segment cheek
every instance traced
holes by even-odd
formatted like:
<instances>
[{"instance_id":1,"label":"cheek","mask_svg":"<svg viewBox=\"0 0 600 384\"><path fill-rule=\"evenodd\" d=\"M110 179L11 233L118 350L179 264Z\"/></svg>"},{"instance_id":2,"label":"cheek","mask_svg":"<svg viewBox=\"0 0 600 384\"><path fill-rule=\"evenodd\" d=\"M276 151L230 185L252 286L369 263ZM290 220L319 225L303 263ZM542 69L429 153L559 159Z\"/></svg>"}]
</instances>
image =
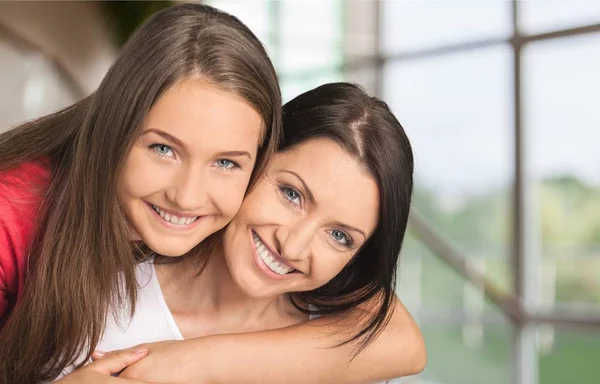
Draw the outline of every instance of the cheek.
<instances>
[{"instance_id":1,"label":"cheek","mask_svg":"<svg viewBox=\"0 0 600 384\"><path fill-rule=\"evenodd\" d=\"M215 182L211 189L214 197L213 198L222 215L229 217L230 219L237 214L242 204L249 181L249 176L244 175L240 177L229 176L231 179L221 179L215 180Z\"/></svg>"},{"instance_id":2,"label":"cheek","mask_svg":"<svg viewBox=\"0 0 600 384\"><path fill-rule=\"evenodd\" d=\"M322 286L338 275L351 260L351 256L346 254L341 253L331 249L322 249L318 252L313 253L311 265L311 276L316 284L315 288Z\"/></svg>"},{"instance_id":3,"label":"cheek","mask_svg":"<svg viewBox=\"0 0 600 384\"><path fill-rule=\"evenodd\" d=\"M173 172L169 167L161 166L148 157L148 156L142 149L134 148L130 153L124 165L119 182L119 193L121 197L136 198L144 197L163 189L168 185Z\"/></svg>"}]
</instances>

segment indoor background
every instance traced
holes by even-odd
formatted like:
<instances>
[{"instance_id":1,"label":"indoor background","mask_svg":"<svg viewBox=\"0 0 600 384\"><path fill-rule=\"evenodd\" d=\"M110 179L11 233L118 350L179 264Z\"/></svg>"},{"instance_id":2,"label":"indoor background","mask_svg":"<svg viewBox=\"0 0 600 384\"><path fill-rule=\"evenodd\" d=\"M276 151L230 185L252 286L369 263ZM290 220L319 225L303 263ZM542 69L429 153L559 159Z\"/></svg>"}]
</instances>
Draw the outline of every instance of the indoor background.
<instances>
[{"instance_id":1,"label":"indoor background","mask_svg":"<svg viewBox=\"0 0 600 384\"><path fill-rule=\"evenodd\" d=\"M599 384L600 378L600 0L574 1L472 1L214 0L206 2L237 16L249 26L265 44L278 71L285 100L322 83L341 80L357 82L389 104L412 140L416 162L416 186L410 229L400 259L398 293L422 328L428 351L428 366L422 374L402 380L406 383L485 384ZM172 2L43 2L0 2L0 130L75 102L96 88L127 35L148 14Z\"/></svg>"}]
</instances>

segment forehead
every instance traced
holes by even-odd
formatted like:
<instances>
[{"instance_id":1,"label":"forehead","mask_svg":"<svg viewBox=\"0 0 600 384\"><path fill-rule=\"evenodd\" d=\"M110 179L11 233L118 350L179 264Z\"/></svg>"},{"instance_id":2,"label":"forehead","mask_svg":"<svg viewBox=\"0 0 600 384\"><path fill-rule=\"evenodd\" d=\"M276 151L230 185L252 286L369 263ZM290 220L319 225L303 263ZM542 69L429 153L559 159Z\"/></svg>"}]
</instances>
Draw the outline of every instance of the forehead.
<instances>
[{"instance_id":1,"label":"forehead","mask_svg":"<svg viewBox=\"0 0 600 384\"><path fill-rule=\"evenodd\" d=\"M379 203L379 190L376 182L361 164L336 143L327 139L313 139L300 144L288 151L275 155L271 168L272 172L284 174L286 170L295 172L303 179L314 195L317 205L313 211L330 219L361 229L368 236L375 230L378 221Z\"/></svg>"},{"instance_id":2,"label":"forehead","mask_svg":"<svg viewBox=\"0 0 600 384\"><path fill-rule=\"evenodd\" d=\"M171 87L158 99L149 112L144 122L144 129L157 128L175 136L193 149L226 151L243 149L248 150L256 148L262 134L263 124L260 114L246 101L233 93L224 91L200 78L189 78L175 84Z\"/></svg>"}]
</instances>

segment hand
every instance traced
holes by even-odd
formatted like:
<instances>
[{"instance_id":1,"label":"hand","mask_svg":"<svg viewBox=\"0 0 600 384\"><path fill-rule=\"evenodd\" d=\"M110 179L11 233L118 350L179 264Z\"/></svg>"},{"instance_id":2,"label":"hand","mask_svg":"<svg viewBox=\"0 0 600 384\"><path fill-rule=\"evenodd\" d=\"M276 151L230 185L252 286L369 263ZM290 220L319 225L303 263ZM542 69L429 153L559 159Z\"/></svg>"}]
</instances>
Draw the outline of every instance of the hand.
<instances>
[{"instance_id":1,"label":"hand","mask_svg":"<svg viewBox=\"0 0 600 384\"><path fill-rule=\"evenodd\" d=\"M130 365L139 361L148 355L148 350L144 347L120 351L116 351L105 357L75 371L54 383L59 384L78 384L82 383L91 384L144 384L145 382L113 377L110 375L118 373Z\"/></svg>"},{"instance_id":2,"label":"hand","mask_svg":"<svg viewBox=\"0 0 600 384\"><path fill-rule=\"evenodd\" d=\"M190 382L186 379L183 368L185 367L183 362L186 357L190 355L190 351L186 349L184 341L162 341L140 345L133 348L144 348L148 350L148 356L142 360L128 366L118 377L133 380L151 381L155 383L170 383L170 384ZM108 352L101 356L96 353L91 358L101 361L108 358L112 358L113 352ZM191 382L200 384L205 384L201 377L196 376Z\"/></svg>"}]
</instances>

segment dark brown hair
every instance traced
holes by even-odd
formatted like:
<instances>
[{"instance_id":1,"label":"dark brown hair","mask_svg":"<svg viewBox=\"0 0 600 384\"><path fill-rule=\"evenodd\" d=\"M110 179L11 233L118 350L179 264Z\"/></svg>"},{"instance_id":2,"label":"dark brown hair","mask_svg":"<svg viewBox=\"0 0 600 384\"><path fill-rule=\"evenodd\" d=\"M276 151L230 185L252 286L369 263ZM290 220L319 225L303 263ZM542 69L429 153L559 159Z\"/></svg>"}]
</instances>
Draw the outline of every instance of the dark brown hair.
<instances>
[{"instance_id":1,"label":"dark brown hair","mask_svg":"<svg viewBox=\"0 0 600 384\"><path fill-rule=\"evenodd\" d=\"M58 112L21 125L0 135L0 171L42 158L49 161L52 174L49 188L44 194L39 214L40 219L29 253L29 272L22 298L14 308L0 331L0 383L27 384L52 379L84 351L89 354L98 341L105 324L105 319L113 305L134 305L136 298L135 255L140 248L129 241L127 221L117 199L116 186L122 165L139 131L142 120L156 101L169 87L190 76L198 76L223 90L240 96L257 110L265 124L265 137L260 149L252 182L261 174L267 160L276 148L280 134L281 99L276 74L264 48L253 33L235 17L204 5L187 3L170 7L151 16L130 38L98 88L92 95ZM119 289L121 282L126 289Z\"/></svg>"},{"instance_id":2,"label":"dark brown hair","mask_svg":"<svg viewBox=\"0 0 600 384\"><path fill-rule=\"evenodd\" d=\"M413 186L413 156L410 142L401 125L386 104L382 101L369 95L357 85L346 83L332 83L320 86L297 97L285 104L283 110L283 140L279 151L286 151L309 139L322 138L334 141L358 161L375 180L379 188L380 206L378 226L342 271L326 284L312 291L295 294L293 302L299 310L313 314L330 315L342 313L355 314L357 308L366 305L376 308L366 311L367 315L358 318L356 332L350 332L350 336L346 342L359 341L356 353L370 343L386 325L392 313L397 264L408 220Z\"/></svg>"}]
</instances>

